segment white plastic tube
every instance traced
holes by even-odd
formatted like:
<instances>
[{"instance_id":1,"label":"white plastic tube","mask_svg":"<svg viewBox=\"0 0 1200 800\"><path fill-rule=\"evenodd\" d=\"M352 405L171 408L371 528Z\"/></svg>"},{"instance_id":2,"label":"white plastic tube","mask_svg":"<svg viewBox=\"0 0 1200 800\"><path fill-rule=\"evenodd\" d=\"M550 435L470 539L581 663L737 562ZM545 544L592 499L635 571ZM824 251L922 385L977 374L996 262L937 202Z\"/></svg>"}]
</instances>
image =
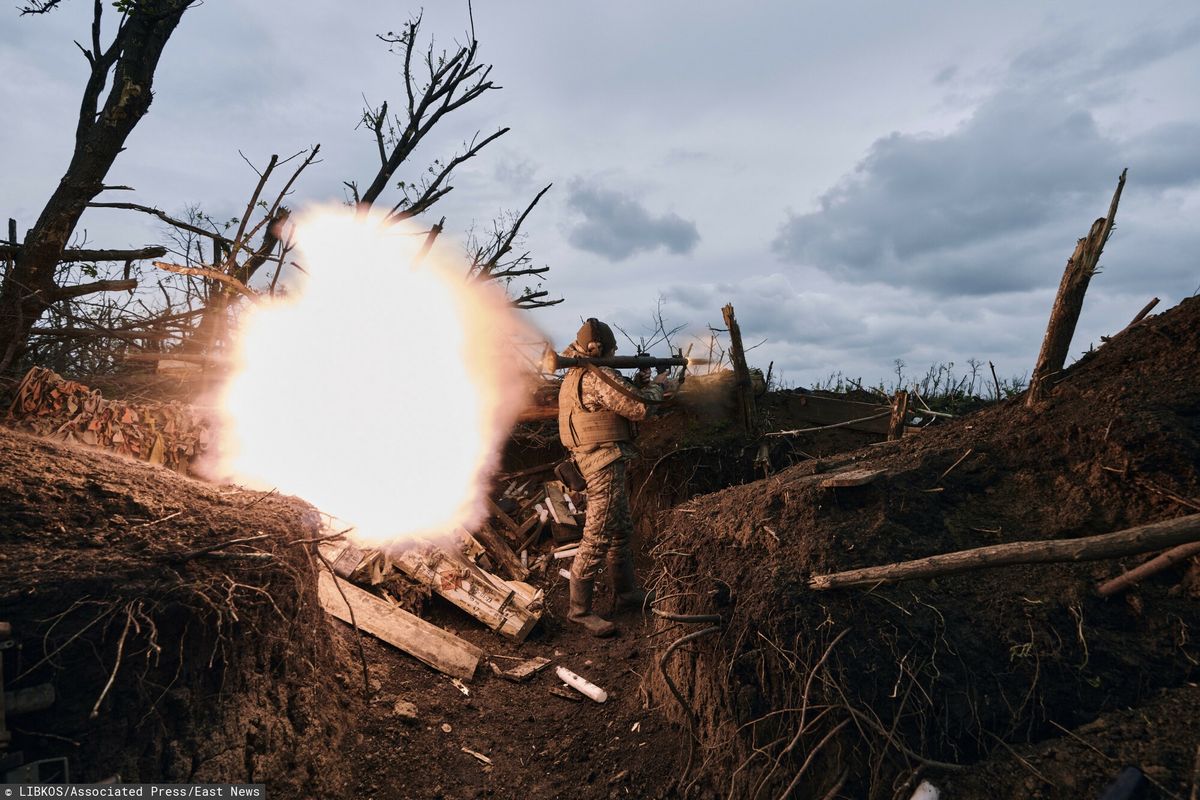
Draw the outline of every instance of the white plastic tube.
<instances>
[{"instance_id":1,"label":"white plastic tube","mask_svg":"<svg viewBox=\"0 0 1200 800\"><path fill-rule=\"evenodd\" d=\"M578 675L562 666L556 666L556 675L563 681L586 696L598 703L604 703L607 699L607 692Z\"/></svg>"},{"instance_id":2,"label":"white plastic tube","mask_svg":"<svg viewBox=\"0 0 1200 800\"><path fill-rule=\"evenodd\" d=\"M941 794L939 789L924 779L917 787L914 793L911 797L911 800L939 800Z\"/></svg>"}]
</instances>

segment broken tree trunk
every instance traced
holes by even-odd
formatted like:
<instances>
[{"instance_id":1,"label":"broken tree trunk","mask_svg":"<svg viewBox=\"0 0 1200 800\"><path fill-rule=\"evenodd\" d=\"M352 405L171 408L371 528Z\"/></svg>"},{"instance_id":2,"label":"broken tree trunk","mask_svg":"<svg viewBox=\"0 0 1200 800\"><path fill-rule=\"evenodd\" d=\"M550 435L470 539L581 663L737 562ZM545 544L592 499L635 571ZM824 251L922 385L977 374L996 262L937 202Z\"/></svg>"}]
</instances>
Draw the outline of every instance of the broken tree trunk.
<instances>
[{"instance_id":1,"label":"broken tree trunk","mask_svg":"<svg viewBox=\"0 0 1200 800\"><path fill-rule=\"evenodd\" d=\"M1190 557L1200 554L1200 541L1195 541L1186 544L1180 545L1164 552L1141 565L1105 582L1097 587L1097 594L1102 597L1109 597Z\"/></svg>"},{"instance_id":2,"label":"broken tree trunk","mask_svg":"<svg viewBox=\"0 0 1200 800\"><path fill-rule=\"evenodd\" d=\"M1052 310L1038 360L1032 375L1026 402L1027 407L1032 408L1045 398L1048 390L1047 382L1063 369L1070 345L1081 311L1085 293L1097 267L1100 256L1112 230L1119 201L1125 182L1127 169L1121 172L1107 217L1098 219L1093 223L1088 235L1078 240L1074 253L1068 260Z\"/></svg>"},{"instance_id":3,"label":"broken tree trunk","mask_svg":"<svg viewBox=\"0 0 1200 800\"><path fill-rule=\"evenodd\" d=\"M809 580L809 588L822 590L889 583L913 579L926 578L1006 565L1097 560L1139 554L1200 540L1200 513L1135 527L1112 533L1075 539L1016 542L942 554L904 562L813 576Z\"/></svg>"},{"instance_id":4,"label":"broken tree trunk","mask_svg":"<svg viewBox=\"0 0 1200 800\"><path fill-rule=\"evenodd\" d=\"M893 441L903 437L905 421L907 416L909 396L907 390L899 389L895 392L887 436L888 441Z\"/></svg>"},{"instance_id":5,"label":"broken tree trunk","mask_svg":"<svg viewBox=\"0 0 1200 800\"><path fill-rule=\"evenodd\" d=\"M354 624L360 629L408 653L429 666L453 677L468 680L473 677L483 654L481 649L450 633L384 601L344 580L340 583L341 594L334 577L325 570L319 574L318 587L319 598L324 611L351 625L351 619L347 603L353 608Z\"/></svg>"},{"instance_id":6,"label":"broken tree trunk","mask_svg":"<svg viewBox=\"0 0 1200 800\"><path fill-rule=\"evenodd\" d=\"M753 438L757 435L757 418L752 384L746 359L740 330L732 304L727 304L722 310L724 321L729 332L731 345L730 356L736 379L744 428L747 435Z\"/></svg>"}]
</instances>

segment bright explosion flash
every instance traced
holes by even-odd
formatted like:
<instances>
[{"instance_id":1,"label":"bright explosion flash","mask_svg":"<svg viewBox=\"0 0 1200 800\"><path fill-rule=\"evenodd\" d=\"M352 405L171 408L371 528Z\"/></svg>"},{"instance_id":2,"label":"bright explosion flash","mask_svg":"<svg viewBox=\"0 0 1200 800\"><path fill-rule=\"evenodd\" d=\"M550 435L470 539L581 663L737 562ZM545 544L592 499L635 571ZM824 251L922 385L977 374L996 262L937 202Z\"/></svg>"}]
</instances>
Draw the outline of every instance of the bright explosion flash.
<instances>
[{"instance_id":1,"label":"bright explosion flash","mask_svg":"<svg viewBox=\"0 0 1200 800\"><path fill-rule=\"evenodd\" d=\"M458 526L476 526L486 515L483 498L505 440L528 397L529 367L512 343L531 332L496 286L464 280L464 264L439 256L437 247L415 268L413 261L426 237L408 226L383 225L377 215L357 216L352 210L324 208L302 214L296 225L296 240L308 279L290 298L249 309L241 323L235 370L222 396L222 473L237 480L297 495L356 526L355 538L376 546L412 537L445 535Z\"/></svg>"}]
</instances>

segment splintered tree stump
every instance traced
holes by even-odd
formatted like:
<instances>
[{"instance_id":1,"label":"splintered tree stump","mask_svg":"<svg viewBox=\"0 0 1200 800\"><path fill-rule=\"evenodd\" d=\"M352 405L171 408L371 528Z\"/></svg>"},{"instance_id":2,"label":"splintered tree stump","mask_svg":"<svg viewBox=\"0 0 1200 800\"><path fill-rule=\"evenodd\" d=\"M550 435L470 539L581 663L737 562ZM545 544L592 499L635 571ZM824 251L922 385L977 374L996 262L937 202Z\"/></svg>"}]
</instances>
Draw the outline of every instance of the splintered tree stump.
<instances>
[{"instance_id":1,"label":"splintered tree stump","mask_svg":"<svg viewBox=\"0 0 1200 800\"><path fill-rule=\"evenodd\" d=\"M1026 405L1031 408L1044 399L1048 391L1048 382L1063 369L1082 308L1084 297L1090 281L1096 270L1100 256L1112 230L1119 201L1128 171L1124 169L1121 174L1106 217L1097 219L1086 236L1078 240L1075 250L1068 261L1058 290L1036 366L1032 374Z\"/></svg>"},{"instance_id":2,"label":"splintered tree stump","mask_svg":"<svg viewBox=\"0 0 1200 800\"><path fill-rule=\"evenodd\" d=\"M909 394L906 390L900 389L895 392L887 437L889 441L899 440L903 435L905 422L908 410Z\"/></svg>"},{"instance_id":3,"label":"splintered tree stump","mask_svg":"<svg viewBox=\"0 0 1200 800\"><path fill-rule=\"evenodd\" d=\"M810 576L809 583L810 589L821 590L872 585L939 576L992 567L1023 564L1098 560L1149 552L1200 540L1200 513L1135 527L1112 533L1075 539L1016 542L942 554L914 560L835 573Z\"/></svg>"},{"instance_id":4,"label":"splintered tree stump","mask_svg":"<svg viewBox=\"0 0 1200 800\"><path fill-rule=\"evenodd\" d=\"M748 436L753 437L757 434L757 417L753 389L744 349L740 330L732 304L727 304L722 310L724 321L730 334L730 356L735 375L744 428Z\"/></svg>"}]
</instances>

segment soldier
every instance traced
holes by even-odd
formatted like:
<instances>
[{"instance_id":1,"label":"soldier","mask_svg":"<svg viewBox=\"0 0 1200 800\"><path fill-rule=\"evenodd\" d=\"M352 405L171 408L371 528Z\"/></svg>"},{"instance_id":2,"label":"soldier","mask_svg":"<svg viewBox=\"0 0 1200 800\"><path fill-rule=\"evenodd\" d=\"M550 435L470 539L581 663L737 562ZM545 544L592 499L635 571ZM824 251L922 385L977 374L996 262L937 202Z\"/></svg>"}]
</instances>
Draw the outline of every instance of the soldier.
<instances>
[{"instance_id":1,"label":"soldier","mask_svg":"<svg viewBox=\"0 0 1200 800\"><path fill-rule=\"evenodd\" d=\"M559 392L559 427L561 440L570 453L587 483L587 510L583 537L571 569L569 619L584 626L593 636L611 636L617 628L591 611L595 575L601 559L607 557L607 570L614 594L616 608L642 608L648 594L638 586L635 576L631 540L633 528L627 488L627 462L638 455L632 444L632 421L642 420L650 414L652 405L662 401L664 389L675 388L654 383L637 389L611 368L590 366L569 369ZM610 326L590 317L580 329L576 340L562 354L571 357L604 357L613 355L618 347Z\"/></svg>"}]
</instances>

